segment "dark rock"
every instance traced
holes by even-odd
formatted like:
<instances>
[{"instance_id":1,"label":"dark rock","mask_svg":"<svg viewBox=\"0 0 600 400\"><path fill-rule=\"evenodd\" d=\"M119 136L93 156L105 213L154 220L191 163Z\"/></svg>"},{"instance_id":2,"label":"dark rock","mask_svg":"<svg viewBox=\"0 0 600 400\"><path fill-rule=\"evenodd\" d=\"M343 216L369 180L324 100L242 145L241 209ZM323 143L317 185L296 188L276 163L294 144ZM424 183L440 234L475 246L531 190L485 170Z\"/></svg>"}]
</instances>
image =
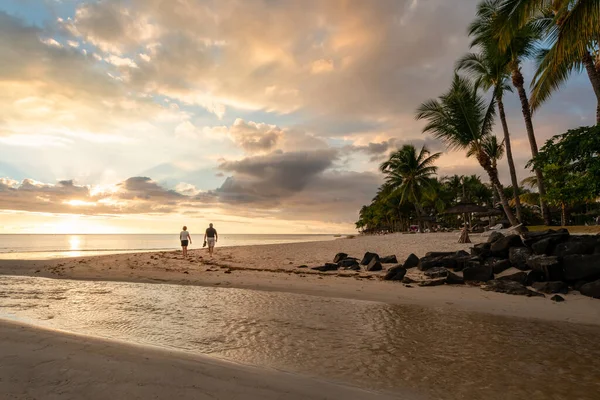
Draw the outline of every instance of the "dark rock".
<instances>
[{"instance_id":1,"label":"dark rock","mask_svg":"<svg viewBox=\"0 0 600 400\"><path fill-rule=\"evenodd\" d=\"M587 280L589 281L597 279L600 279L600 254L595 254L591 255L571 255L563 258L564 274L567 281Z\"/></svg>"},{"instance_id":2,"label":"dark rock","mask_svg":"<svg viewBox=\"0 0 600 400\"><path fill-rule=\"evenodd\" d=\"M489 243L493 243L496 241L505 237L502 233L494 231L495 232L492 232L488 238L487 242Z\"/></svg>"},{"instance_id":3,"label":"dark rock","mask_svg":"<svg viewBox=\"0 0 600 400\"><path fill-rule=\"evenodd\" d=\"M338 269L339 268L337 264L329 263L324 264L326 265L310 268L313 270L322 271L320 272L334 271Z\"/></svg>"},{"instance_id":4,"label":"dark rock","mask_svg":"<svg viewBox=\"0 0 600 400\"><path fill-rule=\"evenodd\" d=\"M514 247L509 249L509 260L512 266L523 271L529 270L530 269L527 264L527 259L534 253L529 248L523 247Z\"/></svg>"},{"instance_id":5,"label":"dark rock","mask_svg":"<svg viewBox=\"0 0 600 400\"><path fill-rule=\"evenodd\" d=\"M389 269L383 279L386 280L390 280L394 281L403 280L407 271L402 265L398 265Z\"/></svg>"},{"instance_id":6,"label":"dark rock","mask_svg":"<svg viewBox=\"0 0 600 400\"><path fill-rule=\"evenodd\" d=\"M567 294L568 292L568 286L565 282L559 281L555 281L553 282L536 282L532 284L532 287L538 291L543 293L552 294L558 293Z\"/></svg>"},{"instance_id":7,"label":"dark rock","mask_svg":"<svg viewBox=\"0 0 600 400\"><path fill-rule=\"evenodd\" d=\"M381 258L379 261L383 264L397 264L398 262L398 261L395 255L391 255Z\"/></svg>"},{"instance_id":8,"label":"dark rock","mask_svg":"<svg viewBox=\"0 0 600 400\"><path fill-rule=\"evenodd\" d=\"M558 233L549 235L533 244L532 244L531 248L535 254L540 255L551 255L557 245L566 241L570 238L568 232L566 233Z\"/></svg>"},{"instance_id":9,"label":"dark rock","mask_svg":"<svg viewBox=\"0 0 600 400\"><path fill-rule=\"evenodd\" d=\"M544 281L557 281L562 280L564 275L562 266L557 257L551 256L539 255L531 256L527 261L528 266L533 270L540 271L544 274Z\"/></svg>"},{"instance_id":10,"label":"dark rock","mask_svg":"<svg viewBox=\"0 0 600 400\"><path fill-rule=\"evenodd\" d=\"M471 255L476 256L487 257L491 255L491 243L480 243L471 248Z\"/></svg>"},{"instance_id":11,"label":"dark rock","mask_svg":"<svg viewBox=\"0 0 600 400\"><path fill-rule=\"evenodd\" d=\"M366 271L380 271L383 269L382 265L379 261L378 258L375 258L373 257L368 265L365 267Z\"/></svg>"},{"instance_id":12,"label":"dark rock","mask_svg":"<svg viewBox=\"0 0 600 400\"><path fill-rule=\"evenodd\" d=\"M452 256L456 255L456 252L429 252L427 253L426 253L425 257L443 257Z\"/></svg>"},{"instance_id":13,"label":"dark rock","mask_svg":"<svg viewBox=\"0 0 600 400\"><path fill-rule=\"evenodd\" d=\"M448 275L447 275L445 280L446 284L453 285L460 284L464 284L464 279L461 277L451 272L448 272Z\"/></svg>"},{"instance_id":14,"label":"dark rock","mask_svg":"<svg viewBox=\"0 0 600 400\"><path fill-rule=\"evenodd\" d=\"M439 279L427 280L418 282L418 286L423 287L429 287L436 286L440 286L445 284L446 279L445 278L443 279Z\"/></svg>"},{"instance_id":15,"label":"dark rock","mask_svg":"<svg viewBox=\"0 0 600 400\"><path fill-rule=\"evenodd\" d=\"M538 296L545 297L543 294L530 290L521 284L517 282L508 280L491 280L481 287L483 290L509 294L516 295L522 295L530 297L533 296Z\"/></svg>"},{"instance_id":16,"label":"dark rock","mask_svg":"<svg viewBox=\"0 0 600 400\"><path fill-rule=\"evenodd\" d=\"M460 257L469 257L470 255L470 253L469 253L464 250L460 250L455 253L455 256Z\"/></svg>"},{"instance_id":17,"label":"dark rock","mask_svg":"<svg viewBox=\"0 0 600 400\"><path fill-rule=\"evenodd\" d=\"M555 302L564 302L565 300L562 296L558 295L555 295L551 297L551 300Z\"/></svg>"},{"instance_id":18,"label":"dark rock","mask_svg":"<svg viewBox=\"0 0 600 400\"><path fill-rule=\"evenodd\" d=\"M407 284L412 284L417 282L413 279L409 277L405 276L404 276L402 280L402 283Z\"/></svg>"},{"instance_id":19,"label":"dark rock","mask_svg":"<svg viewBox=\"0 0 600 400\"><path fill-rule=\"evenodd\" d=\"M378 254L374 253L366 252L363 257L363 258L360 263L362 265L367 265L374 259L380 260Z\"/></svg>"},{"instance_id":20,"label":"dark rock","mask_svg":"<svg viewBox=\"0 0 600 400\"><path fill-rule=\"evenodd\" d=\"M456 259L453 252L453 255L449 256L427 256L420 259L419 270L424 271L428 270L432 268L441 267L448 268L452 269L456 267L457 263Z\"/></svg>"},{"instance_id":21,"label":"dark rock","mask_svg":"<svg viewBox=\"0 0 600 400\"><path fill-rule=\"evenodd\" d=\"M493 279L493 271L491 266L487 265L483 265L479 266L474 266L465 268L463 272L463 276L465 281L469 281L486 282Z\"/></svg>"},{"instance_id":22,"label":"dark rock","mask_svg":"<svg viewBox=\"0 0 600 400\"><path fill-rule=\"evenodd\" d=\"M349 270L360 270L360 266L357 260L353 258L347 258L338 262L337 265L341 268L343 268Z\"/></svg>"},{"instance_id":23,"label":"dark rock","mask_svg":"<svg viewBox=\"0 0 600 400\"><path fill-rule=\"evenodd\" d=\"M478 262L480 258L474 257L465 252L462 252L466 254L459 254L458 251L455 257L456 261L456 266L453 268L455 272L458 272L464 270L468 261L477 260Z\"/></svg>"},{"instance_id":24,"label":"dark rock","mask_svg":"<svg viewBox=\"0 0 600 400\"><path fill-rule=\"evenodd\" d=\"M404 287L409 288L411 288L414 287L409 284L404 284Z\"/></svg>"},{"instance_id":25,"label":"dark rock","mask_svg":"<svg viewBox=\"0 0 600 400\"><path fill-rule=\"evenodd\" d=\"M570 236L567 242L559 243L556 245L553 251L553 255L560 257L564 257L569 255L580 254L593 254L596 246L600 243L596 237L592 236Z\"/></svg>"},{"instance_id":26,"label":"dark rock","mask_svg":"<svg viewBox=\"0 0 600 400\"><path fill-rule=\"evenodd\" d=\"M598 281L591 282L584 285L580 288L580 293L586 296L587 296L600 299L600 280L596 280Z\"/></svg>"},{"instance_id":27,"label":"dark rock","mask_svg":"<svg viewBox=\"0 0 600 400\"><path fill-rule=\"evenodd\" d=\"M486 265L490 265L492 267L493 271L494 274L498 274L510 268L511 268L511 264L509 260L505 259L491 258L489 258L484 261L485 266Z\"/></svg>"},{"instance_id":28,"label":"dark rock","mask_svg":"<svg viewBox=\"0 0 600 400\"><path fill-rule=\"evenodd\" d=\"M424 272L424 275L428 277L429 278L440 278L445 277L447 276L449 272L446 268L442 267L434 267Z\"/></svg>"},{"instance_id":29,"label":"dark rock","mask_svg":"<svg viewBox=\"0 0 600 400\"><path fill-rule=\"evenodd\" d=\"M527 285L527 280L528 274L525 272L518 272L513 274L507 275L501 277L497 277L496 280L505 280L514 281L519 283L523 285Z\"/></svg>"},{"instance_id":30,"label":"dark rock","mask_svg":"<svg viewBox=\"0 0 600 400\"><path fill-rule=\"evenodd\" d=\"M403 266L405 269L410 269L416 267L418 267L420 263L420 259L414 254L410 254L404 263Z\"/></svg>"},{"instance_id":31,"label":"dark rock","mask_svg":"<svg viewBox=\"0 0 600 400\"><path fill-rule=\"evenodd\" d=\"M497 257L508 258L509 252L510 247L522 247L524 246L520 236L518 235L510 235L499 239L491 244L490 250L492 255Z\"/></svg>"},{"instance_id":32,"label":"dark rock","mask_svg":"<svg viewBox=\"0 0 600 400\"><path fill-rule=\"evenodd\" d=\"M549 230L533 232L528 232L523 234L523 242L525 246L530 247L535 243L547 237L552 234L556 233L557 232L551 229L547 229Z\"/></svg>"},{"instance_id":33,"label":"dark rock","mask_svg":"<svg viewBox=\"0 0 600 400\"><path fill-rule=\"evenodd\" d=\"M572 284L573 291L574 290L575 290L579 291L581 287L589 282L584 280L580 280Z\"/></svg>"},{"instance_id":34,"label":"dark rock","mask_svg":"<svg viewBox=\"0 0 600 400\"><path fill-rule=\"evenodd\" d=\"M546 278L543 272L538 270L534 270L536 271L531 271L527 272L527 275L526 286L530 286L535 282L542 282L546 280Z\"/></svg>"},{"instance_id":35,"label":"dark rock","mask_svg":"<svg viewBox=\"0 0 600 400\"><path fill-rule=\"evenodd\" d=\"M345 259L348 257L348 254L344 253L337 253L333 260L333 263L337 263L336 264Z\"/></svg>"},{"instance_id":36,"label":"dark rock","mask_svg":"<svg viewBox=\"0 0 600 400\"><path fill-rule=\"evenodd\" d=\"M296 268L308 268L308 266L306 265L301 265Z\"/></svg>"}]
</instances>

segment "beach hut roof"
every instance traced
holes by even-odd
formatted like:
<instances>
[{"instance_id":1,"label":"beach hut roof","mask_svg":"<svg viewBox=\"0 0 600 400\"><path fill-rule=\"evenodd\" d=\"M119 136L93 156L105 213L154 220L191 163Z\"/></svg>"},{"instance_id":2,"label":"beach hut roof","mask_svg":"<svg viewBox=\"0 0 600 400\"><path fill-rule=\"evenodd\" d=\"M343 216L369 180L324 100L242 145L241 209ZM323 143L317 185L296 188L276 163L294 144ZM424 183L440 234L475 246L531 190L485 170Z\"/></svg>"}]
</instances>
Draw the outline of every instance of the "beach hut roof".
<instances>
[{"instance_id":1,"label":"beach hut roof","mask_svg":"<svg viewBox=\"0 0 600 400\"><path fill-rule=\"evenodd\" d=\"M445 214L453 214L474 213L481 213L489 210L485 207L480 206L474 203L469 203L463 202L455 205L456 206L451 207L445 211Z\"/></svg>"}]
</instances>

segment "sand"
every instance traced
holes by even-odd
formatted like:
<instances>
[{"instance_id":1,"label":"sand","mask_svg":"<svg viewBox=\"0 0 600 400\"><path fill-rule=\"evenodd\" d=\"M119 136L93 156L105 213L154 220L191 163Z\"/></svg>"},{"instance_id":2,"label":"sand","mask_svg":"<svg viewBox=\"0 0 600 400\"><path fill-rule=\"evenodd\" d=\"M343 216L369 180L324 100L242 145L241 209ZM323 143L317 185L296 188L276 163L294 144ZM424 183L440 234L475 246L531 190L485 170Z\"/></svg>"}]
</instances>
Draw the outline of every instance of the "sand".
<instances>
[{"instance_id":1,"label":"sand","mask_svg":"<svg viewBox=\"0 0 600 400\"><path fill-rule=\"evenodd\" d=\"M368 250L384 255L395 254L401 263L411 252L421 257L430 251L446 251L467 250L471 245L457 243L459 233L434 233L430 234L394 234L382 236L361 236L351 239L344 238L333 241L217 248L215 257L211 259L205 249L191 249L189 259L182 259L180 252L137 253L43 261L0 260L0 274L35 276L55 278L185 284L280 291L313 295L385 302L392 304L415 304L434 307L449 307L467 311L518 317L592 324L600 324L600 301L574 293L564 296L567 301L556 304L548 298L530 298L483 291L475 286L406 287L400 283L381 281L382 272L369 273L341 272L318 273L307 268L298 268L302 265L315 266L331 261L336 253L343 252L359 258ZM471 235L474 243L485 241L487 236Z\"/></svg>"},{"instance_id":2,"label":"sand","mask_svg":"<svg viewBox=\"0 0 600 400\"><path fill-rule=\"evenodd\" d=\"M288 373L245 366L200 356L192 356L185 353L132 345L40 329L9 322L0 322L0 399L127 399L213 399L266 399L308 399L390 399L398 397L311 379ZM402 395L407 399L414 398Z\"/></svg>"}]
</instances>

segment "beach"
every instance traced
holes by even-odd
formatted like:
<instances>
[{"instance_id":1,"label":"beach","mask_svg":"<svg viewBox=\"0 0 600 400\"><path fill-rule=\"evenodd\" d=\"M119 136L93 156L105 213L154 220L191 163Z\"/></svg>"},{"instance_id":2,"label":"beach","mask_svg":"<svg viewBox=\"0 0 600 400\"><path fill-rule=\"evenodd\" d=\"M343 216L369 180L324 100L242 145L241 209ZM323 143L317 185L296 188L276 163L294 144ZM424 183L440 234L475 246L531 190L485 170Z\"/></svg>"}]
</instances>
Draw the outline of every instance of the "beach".
<instances>
[{"instance_id":1,"label":"beach","mask_svg":"<svg viewBox=\"0 0 600 400\"><path fill-rule=\"evenodd\" d=\"M427 252L467 250L473 244L457 244L458 233L364 236L331 241L218 248L212 260L204 249L192 249L187 260L178 252L135 253L51 260L0 260L1 312L12 320L0 322L0 395L10 398L100 398L206 398L367 399L372 398L435 399L568 398L594 399L600 377L584 371L598 371L595 337L600 333L600 301L573 292L563 296L567 301L558 304L546 297L526 297L483 291L476 285L423 287L382 280L384 272L346 271L319 272L309 268L331 262L338 251L360 258L367 251L396 256L401 264L412 252L422 258ZM546 386L532 388L529 383L547 379ZM473 243L487 241L487 236L472 235Z\"/></svg>"}]
</instances>

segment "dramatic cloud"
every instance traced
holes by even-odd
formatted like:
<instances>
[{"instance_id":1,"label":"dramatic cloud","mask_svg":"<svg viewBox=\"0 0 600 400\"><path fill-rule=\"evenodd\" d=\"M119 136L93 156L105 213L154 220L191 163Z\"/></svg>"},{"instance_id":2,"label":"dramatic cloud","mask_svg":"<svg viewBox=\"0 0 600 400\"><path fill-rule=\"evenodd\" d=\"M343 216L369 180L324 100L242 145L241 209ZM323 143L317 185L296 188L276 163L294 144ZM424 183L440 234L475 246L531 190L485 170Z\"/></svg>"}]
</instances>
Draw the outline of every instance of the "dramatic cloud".
<instances>
[{"instance_id":1,"label":"dramatic cloud","mask_svg":"<svg viewBox=\"0 0 600 400\"><path fill-rule=\"evenodd\" d=\"M265 152L274 148L283 135L282 130L276 126L263 123L247 122L237 118L233 125L229 130L229 132L235 142L249 153Z\"/></svg>"}]
</instances>

